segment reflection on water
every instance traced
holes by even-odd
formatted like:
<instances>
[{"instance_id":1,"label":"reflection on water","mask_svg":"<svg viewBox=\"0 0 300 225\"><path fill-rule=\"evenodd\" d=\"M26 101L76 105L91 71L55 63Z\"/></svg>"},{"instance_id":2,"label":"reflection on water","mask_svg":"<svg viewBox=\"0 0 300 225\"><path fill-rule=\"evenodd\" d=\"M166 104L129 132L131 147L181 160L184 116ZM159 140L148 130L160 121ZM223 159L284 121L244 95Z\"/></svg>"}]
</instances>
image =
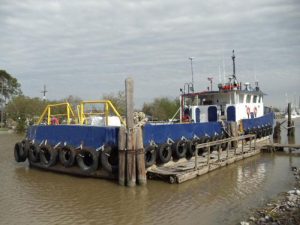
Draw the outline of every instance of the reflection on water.
<instances>
[{"instance_id":1,"label":"reflection on water","mask_svg":"<svg viewBox=\"0 0 300 225\"><path fill-rule=\"evenodd\" d=\"M262 154L220 169L188 182L178 185L172 185L158 181L149 181L146 187L127 188L119 186L113 182L99 179L83 178L43 171L29 168L27 162L21 163L14 162L12 149L15 142L22 138L15 135L1 133L0 138L0 214L1 224L144 224L234 224L243 219L247 218L251 213L251 209L262 206L264 202L275 196L280 192L285 191L292 187L294 180L289 166L300 166L300 157L294 157L284 154Z\"/></svg>"},{"instance_id":2,"label":"reflection on water","mask_svg":"<svg viewBox=\"0 0 300 225\"><path fill-rule=\"evenodd\" d=\"M280 137L273 140L274 142L274 143L291 144L296 144L300 143L300 119L296 119L295 121L294 119L295 131L295 136L289 137L287 135L287 128L286 130L287 124L287 120L286 122L282 124L281 129L281 135Z\"/></svg>"}]
</instances>

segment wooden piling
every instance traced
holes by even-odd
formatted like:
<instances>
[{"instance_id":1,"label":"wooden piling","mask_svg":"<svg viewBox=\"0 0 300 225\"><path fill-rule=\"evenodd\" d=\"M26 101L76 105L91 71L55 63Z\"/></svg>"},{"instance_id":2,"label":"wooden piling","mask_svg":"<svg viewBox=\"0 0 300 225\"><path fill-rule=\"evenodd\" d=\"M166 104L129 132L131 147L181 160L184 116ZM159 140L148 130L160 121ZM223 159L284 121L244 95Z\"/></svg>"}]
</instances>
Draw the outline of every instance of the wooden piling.
<instances>
[{"instance_id":1,"label":"wooden piling","mask_svg":"<svg viewBox=\"0 0 300 225\"><path fill-rule=\"evenodd\" d=\"M291 108L291 103L288 103L288 109L287 111L288 115L287 130L287 136L291 137L292 135L293 137L295 132L293 131L295 130L294 126L294 122L292 121L291 114L292 109Z\"/></svg>"},{"instance_id":2,"label":"wooden piling","mask_svg":"<svg viewBox=\"0 0 300 225\"><path fill-rule=\"evenodd\" d=\"M287 111L288 115L287 128L288 126L287 132L287 136L291 136L291 128L290 130L291 124L291 103L288 103L288 107Z\"/></svg>"},{"instance_id":3,"label":"wooden piling","mask_svg":"<svg viewBox=\"0 0 300 225\"><path fill-rule=\"evenodd\" d=\"M136 159L137 175L137 179L139 184L141 185L145 185L147 182L145 164L145 154L143 144L143 138L142 131L141 127L137 127L136 130Z\"/></svg>"},{"instance_id":4,"label":"wooden piling","mask_svg":"<svg viewBox=\"0 0 300 225\"><path fill-rule=\"evenodd\" d=\"M134 187L136 184L136 164L135 141L135 132L133 129L128 132L127 130L127 151L126 149L127 157L127 182L127 186L132 187Z\"/></svg>"},{"instance_id":5,"label":"wooden piling","mask_svg":"<svg viewBox=\"0 0 300 225\"><path fill-rule=\"evenodd\" d=\"M126 166L126 150L125 152L126 144L126 128L122 126L119 130L118 141L118 176L119 184L123 186L125 185L126 180L125 176Z\"/></svg>"},{"instance_id":6,"label":"wooden piling","mask_svg":"<svg viewBox=\"0 0 300 225\"><path fill-rule=\"evenodd\" d=\"M274 129L273 135L273 139L278 140L281 138L281 124L283 124L277 121L275 126Z\"/></svg>"},{"instance_id":7,"label":"wooden piling","mask_svg":"<svg viewBox=\"0 0 300 225\"><path fill-rule=\"evenodd\" d=\"M135 137L133 128L134 126L134 120L133 116L134 111L133 96L133 79L128 77L125 81L126 106L126 116L127 136L127 185L131 187L135 186L136 184L136 160L135 155L136 157L135 150L135 140L134 142Z\"/></svg>"}]
</instances>

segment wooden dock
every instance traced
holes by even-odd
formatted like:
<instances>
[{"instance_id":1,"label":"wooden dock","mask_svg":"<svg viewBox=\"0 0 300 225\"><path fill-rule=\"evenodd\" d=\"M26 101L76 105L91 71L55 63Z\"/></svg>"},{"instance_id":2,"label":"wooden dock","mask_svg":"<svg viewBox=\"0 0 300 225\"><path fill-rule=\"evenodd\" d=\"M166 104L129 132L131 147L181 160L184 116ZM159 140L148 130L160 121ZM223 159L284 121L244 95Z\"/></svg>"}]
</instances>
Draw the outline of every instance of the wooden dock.
<instances>
[{"instance_id":1,"label":"wooden dock","mask_svg":"<svg viewBox=\"0 0 300 225\"><path fill-rule=\"evenodd\" d=\"M300 149L300 145L298 144L289 144L273 143L269 143L271 144L267 144L263 146L262 145L261 151L264 152L275 152L279 151L283 152L286 147L289 151L290 152L294 151L292 150Z\"/></svg>"},{"instance_id":2,"label":"wooden dock","mask_svg":"<svg viewBox=\"0 0 300 225\"><path fill-rule=\"evenodd\" d=\"M257 140L255 135L246 135L244 136L234 137L216 141L197 145L196 148L197 150L204 147L208 147L208 151L201 156L193 157L189 160L185 159L182 159L176 162L173 161L163 165L159 166L155 165L147 169L147 175L149 179L158 179L166 181L170 183L181 183L194 178L200 176L209 172L233 163L252 156L259 154L262 146L267 144L270 142L270 138L268 137ZM219 145L228 142L228 148L223 152L220 147L218 151L210 151L211 147L215 145ZM234 148L229 147L234 140L238 145Z\"/></svg>"}]
</instances>

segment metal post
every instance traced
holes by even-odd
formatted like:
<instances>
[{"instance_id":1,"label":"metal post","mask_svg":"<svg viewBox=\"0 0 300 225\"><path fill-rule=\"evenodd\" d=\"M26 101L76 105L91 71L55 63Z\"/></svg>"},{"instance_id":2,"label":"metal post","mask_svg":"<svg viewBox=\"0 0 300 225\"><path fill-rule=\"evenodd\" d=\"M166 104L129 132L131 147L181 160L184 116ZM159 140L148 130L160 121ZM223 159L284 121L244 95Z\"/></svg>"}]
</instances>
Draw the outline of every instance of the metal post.
<instances>
[{"instance_id":1,"label":"metal post","mask_svg":"<svg viewBox=\"0 0 300 225\"><path fill-rule=\"evenodd\" d=\"M106 126L108 126L108 122L109 112L109 108L108 103L105 103L105 122Z\"/></svg>"},{"instance_id":2,"label":"metal post","mask_svg":"<svg viewBox=\"0 0 300 225\"><path fill-rule=\"evenodd\" d=\"M51 123L51 109L48 105L48 113L47 124L50 125Z\"/></svg>"},{"instance_id":3,"label":"metal post","mask_svg":"<svg viewBox=\"0 0 300 225\"><path fill-rule=\"evenodd\" d=\"M70 122L70 111L69 104L66 105L67 111L67 123L69 126Z\"/></svg>"},{"instance_id":4,"label":"metal post","mask_svg":"<svg viewBox=\"0 0 300 225\"><path fill-rule=\"evenodd\" d=\"M244 139L242 139L242 156L244 159Z\"/></svg>"},{"instance_id":5,"label":"metal post","mask_svg":"<svg viewBox=\"0 0 300 225\"><path fill-rule=\"evenodd\" d=\"M197 170L198 166L198 149L196 144L195 151L195 170Z\"/></svg>"},{"instance_id":6,"label":"metal post","mask_svg":"<svg viewBox=\"0 0 300 225\"><path fill-rule=\"evenodd\" d=\"M229 154L229 149L231 142L229 141L227 145L226 152L226 160L228 160Z\"/></svg>"},{"instance_id":7,"label":"metal post","mask_svg":"<svg viewBox=\"0 0 300 225\"><path fill-rule=\"evenodd\" d=\"M209 144L208 152L208 156L207 160L208 168L209 170L210 164L210 151L211 147Z\"/></svg>"},{"instance_id":8,"label":"metal post","mask_svg":"<svg viewBox=\"0 0 300 225\"><path fill-rule=\"evenodd\" d=\"M194 57L189 57L189 59L191 62L191 66L192 80L192 84L194 90L194 85L193 72L193 66L192 59L193 61Z\"/></svg>"}]
</instances>

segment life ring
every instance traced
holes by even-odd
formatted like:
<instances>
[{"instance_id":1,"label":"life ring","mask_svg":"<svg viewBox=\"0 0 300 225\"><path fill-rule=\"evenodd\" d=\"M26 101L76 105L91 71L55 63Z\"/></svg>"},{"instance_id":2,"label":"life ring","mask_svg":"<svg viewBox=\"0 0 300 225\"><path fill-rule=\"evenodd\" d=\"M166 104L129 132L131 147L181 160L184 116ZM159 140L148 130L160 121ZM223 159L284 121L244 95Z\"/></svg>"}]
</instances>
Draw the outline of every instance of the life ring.
<instances>
[{"instance_id":1,"label":"life ring","mask_svg":"<svg viewBox=\"0 0 300 225\"><path fill-rule=\"evenodd\" d=\"M156 147L152 145L151 145L145 148L145 164L146 168L151 166L155 163L156 159L157 152L156 151Z\"/></svg>"},{"instance_id":2,"label":"life ring","mask_svg":"<svg viewBox=\"0 0 300 225\"><path fill-rule=\"evenodd\" d=\"M28 153L28 157L29 161L34 163L39 161L39 153L40 149L39 145L35 144L30 144Z\"/></svg>"},{"instance_id":3,"label":"life ring","mask_svg":"<svg viewBox=\"0 0 300 225\"><path fill-rule=\"evenodd\" d=\"M98 167L99 158L99 154L97 151L88 149L80 149L76 157L77 163L81 170L86 173L90 173L95 171Z\"/></svg>"},{"instance_id":4,"label":"life ring","mask_svg":"<svg viewBox=\"0 0 300 225\"><path fill-rule=\"evenodd\" d=\"M100 154L100 159L102 168L108 172L113 173L117 172L118 168L118 151L113 148L110 146L105 146L101 153Z\"/></svg>"},{"instance_id":5,"label":"life ring","mask_svg":"<svg viewBox=\"0 0 300 225\"><path fill-rule=\"evenodd\" d=\"M59 151L59 160L64 167L70 167L74 165L76 157L76 150L72 147L67 145L62 147L61 147Z\"/></svg>"},{"instance_id":6,"label":"life ring","mask_svg":"<svg viewBox=\"0 0 300 225\"><path fill-rule=\"evenodd\" d=\"M179 159L185 157L187 150L187 145L185 140L182 140L178 141L172 144L171 149L172 147L172 152L175 159Z\"/></svg>"},{"instance_id":7,"label":"life ring","mask_svg":"<svg viewBox=\"0 0 300 225\"><path fill-rule=\"evenodd\" d=\"M250 112L250 107L247 107L246 110L246 112L249 118Z\"/></svg>"},{"instance_id":8,"label":"life ring","mask_svg":"<svg viewBox=\"0 0 300 225\"><path fill-rule=\"evenodd\" d=\"M254 113L255 118L257 115L257 107L254 107L254 111L253 109Z\"/></svg>"},{"instance_id":9,"label":"life ring","mask_svg":"<svg viewBox=\"0 0 300 225\"><path fill-rule=\"evenodd\" d=\"M166 163L170 161L172 154L172 152L170 144L166 143L162 144L161 144L158 149L157 153L158 161L161 163Z\"/></svg>"},{"instance_id":10,"label":"life ring","mask_svg":"<svg viewBox=\"0 0 300 225\"><path fill-rule=\"evenodd\" d=\"M43 144L40 148L39 155L41 164L46 167L50 167L55 165L57 161L58 153L57 149L53 148L52 146Z\"/></svg>"},{"instance_id":11,"label":"life ring","mask_svg":"<svg viewBox=\"0 0 300 225\"><path fill-rule=\"evenodd\" d=\"M24 162L26 160L28 153L28 149L24 142L17 142L14 147L14 153L15 161L18 162Z\"/></svg>"}]
</instances>

